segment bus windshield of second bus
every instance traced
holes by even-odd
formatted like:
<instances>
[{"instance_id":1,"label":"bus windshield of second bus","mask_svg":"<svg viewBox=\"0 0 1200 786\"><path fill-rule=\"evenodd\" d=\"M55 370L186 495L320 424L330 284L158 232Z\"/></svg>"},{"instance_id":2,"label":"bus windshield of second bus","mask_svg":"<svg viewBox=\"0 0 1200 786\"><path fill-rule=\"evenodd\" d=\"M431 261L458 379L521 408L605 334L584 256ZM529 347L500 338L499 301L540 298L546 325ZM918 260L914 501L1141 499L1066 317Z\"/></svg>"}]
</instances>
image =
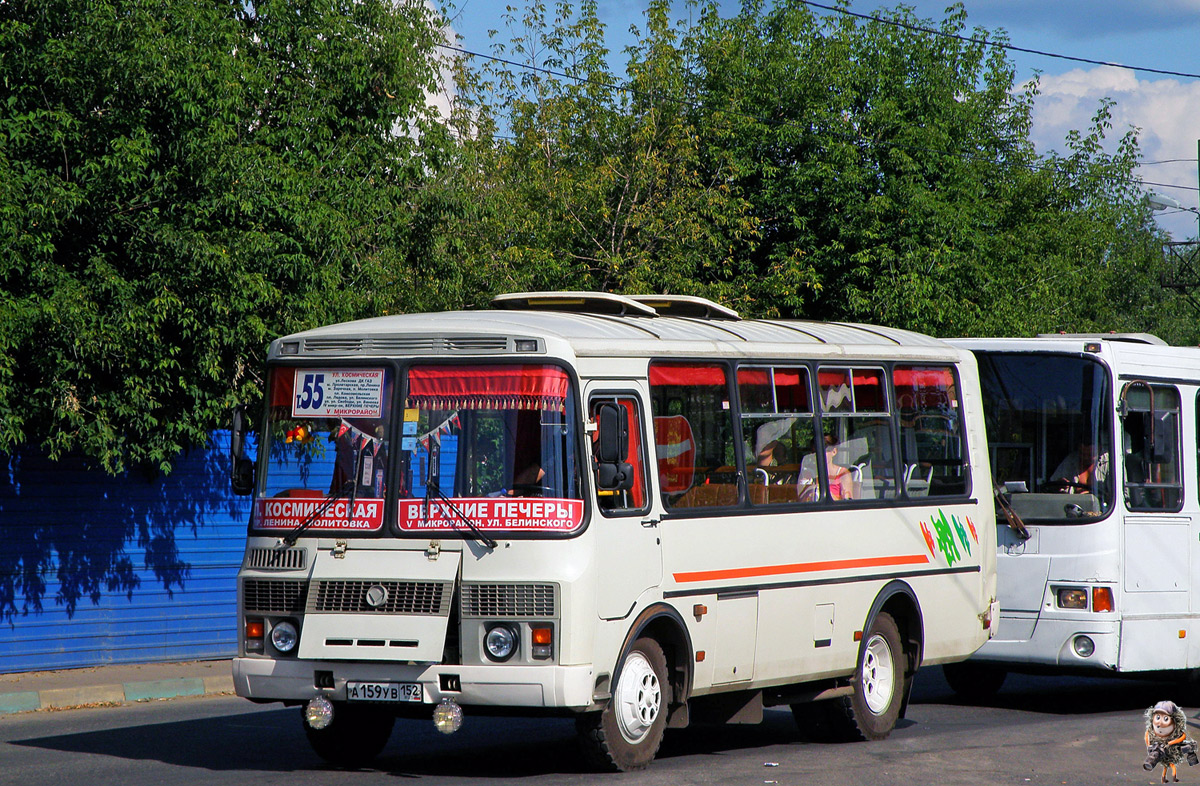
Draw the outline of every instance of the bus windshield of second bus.
<instances>
[{"instance_id":1,"label":"bus windshield of second bus","mask_svg":"<svg viewBox=\"0 0 1200 786\"><path fill-rule=\"evenodd\" d=\"M1069 523L1106 516L1113 503L1112 389L1107 367L1090 357L990 351L977 353L985 405L985 414L994 478L998 490L1020 518L1050 523Z\"/></svg>"}]
</instances>

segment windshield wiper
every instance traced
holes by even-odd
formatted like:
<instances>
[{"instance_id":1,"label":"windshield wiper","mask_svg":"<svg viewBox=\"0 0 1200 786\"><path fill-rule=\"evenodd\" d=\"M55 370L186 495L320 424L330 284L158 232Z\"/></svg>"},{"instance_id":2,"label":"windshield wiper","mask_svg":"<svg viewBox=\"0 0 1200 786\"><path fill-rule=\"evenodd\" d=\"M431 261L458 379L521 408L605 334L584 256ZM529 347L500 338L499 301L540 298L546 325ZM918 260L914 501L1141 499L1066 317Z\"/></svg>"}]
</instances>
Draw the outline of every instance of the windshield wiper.
<instances>
[{"instance_id":1,"label":"windshield wiper","mask_svg":"<svg viewBox=\"0 0 1200 786\"><path fill-rule=\"evenodd\" d=\"M474 536L480 542L490 550L494 550L498 545L497 541L486 535L474 522L464 515L454 502L440 491L440 488L434 480L426 484L425 515L427 521L429 517L428 496L430 491L449 508L454 515Z\"/></svg>"},{"instance_id":2,"label":"windshield wiper","mask_svg":"<svg viewBox=\"0 0 1200 786\"><path fill-rule=\"evenodd\" d=\"M321 505L315 509L302 523L281 538L281 541L290 547L294 545L301 534L311 527L320 516L336 501L351 491L354 487L354 480L348 480L337 492L327 495Z\"/></svg>"}]
</instances>

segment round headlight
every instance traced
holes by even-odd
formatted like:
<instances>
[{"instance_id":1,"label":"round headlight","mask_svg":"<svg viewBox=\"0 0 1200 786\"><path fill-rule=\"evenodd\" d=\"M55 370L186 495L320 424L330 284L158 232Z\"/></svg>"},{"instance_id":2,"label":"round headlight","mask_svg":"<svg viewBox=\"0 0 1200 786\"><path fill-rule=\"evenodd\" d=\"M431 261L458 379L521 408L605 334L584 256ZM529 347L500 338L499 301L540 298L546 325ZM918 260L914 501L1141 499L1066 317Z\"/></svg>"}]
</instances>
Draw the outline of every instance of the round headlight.
<instances>
[{"instance_id":1,"label":"round headlight","mask_svg":"<svg viewBox=\"0 0 1200 786\"><path fill-rule=\"evenodd\" d=\"M498 661L504 661L511 657L516 650L517 638L515 631L506 625L497 625L488 630L485 637L485 648L489 657Z\"/></svg>"},{"instance_id":2,"label":"round headlight","mask_svg":"<svg viewBox=\"0 0 1200 786\"><path fill-rule=\"evenodd\" d=\"M1090 637L1083 635L1078 635L1073 641L1073 647L1077 655L1084 658L1090 657L1095 652L1095 646L1093 641Z\"/></svg>"},{"instance_id":3,"label":"round headlight","mask_svg":"<svg viewBox=\"0 0 1200 786\"><path fill-rule=\"evenodd\" d=\"M272 645L278 652L285 653L289 652L294 649L298 641L298 633L296 627L292 622L284 620L274 624L271 631L270 638Z\"/></svg>"}]
</instances>

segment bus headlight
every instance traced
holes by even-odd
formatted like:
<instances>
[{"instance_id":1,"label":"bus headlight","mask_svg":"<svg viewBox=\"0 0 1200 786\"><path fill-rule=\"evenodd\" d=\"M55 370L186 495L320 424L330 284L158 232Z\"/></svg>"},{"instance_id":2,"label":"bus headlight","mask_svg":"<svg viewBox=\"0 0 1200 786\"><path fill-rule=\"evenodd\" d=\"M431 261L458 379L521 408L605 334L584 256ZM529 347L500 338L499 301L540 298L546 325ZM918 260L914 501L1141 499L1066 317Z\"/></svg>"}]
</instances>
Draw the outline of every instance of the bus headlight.
<instances>
[{"instance_id":1,"label":"bus headlight","mask_svg":"<svg viewBox=\"0 0 1200 786\"><path fill-rule=\"evenodd\" d=\"M499 624L489 628L486 633L484 643L486 652L489 658L496 661L505 661L512 657L516 650L518 639L516 631L508 625Z\"/></svg>"},{"instance_id":2,"label":"bus headlight","mask_svg":"<svg viewBox=\"0 0 1200 786\"><path fill-rule=\"evenodd\" d=\"M1073 643L1073 648L1076 654L1083 658L1091 657L1095 650L1095 645L1092 639L1085 635L1079 635L1074 638Z\"/></svg>"},{"instance_id":3,"label":"bus headlight","mask_svg":"<svg viewBox=\"0 0 1200 786\"><path fill-rule=\"evenodd\" d=\"M1086 589L1080 588L1072 588L1060 587L1057 591L1057 604L1059 608L1070 609L1077 609L1082 610L1088 608L1088 593Z\"/></svg>"},{"instance_id":4,"label":"bus headlight","mask_svg":"<svg viewBox=\"0 0 1200 786\"><path fill-rule=\"evenodd\" d=\"M298 632L295 624L287 619L274 623L271 630L270 639L273 646L279 653L286 653L290 652L295 648L298 641Z\"/></svg>"}]
</instances>

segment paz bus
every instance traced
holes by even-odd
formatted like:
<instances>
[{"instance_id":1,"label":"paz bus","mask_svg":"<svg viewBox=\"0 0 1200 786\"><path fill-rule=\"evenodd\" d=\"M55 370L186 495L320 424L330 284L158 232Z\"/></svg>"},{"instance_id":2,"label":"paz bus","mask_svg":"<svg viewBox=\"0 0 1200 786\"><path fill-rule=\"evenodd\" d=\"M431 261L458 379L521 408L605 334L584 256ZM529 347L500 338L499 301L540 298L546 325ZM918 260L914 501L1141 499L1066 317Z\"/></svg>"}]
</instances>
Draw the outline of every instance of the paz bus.
<instances>
[{"instance_id":1,"label":"paz bus","mask_svg":"<svg viewBox=\"0 0 1200 786\"><path fill-rule=\"evenodd\" d=\"M239 652L232 667L238 696L302 706L306 737L320 756L338 764L362 764L382 752L397 718L430 720L449 734L475 714L573 715L586 756L601 769L632 770L650 764L666 730L701 722L758 723L766 707L790 706L798 719L832 738L875 739L887 736L904 710L917 666L963 660L994 634L997 620L993 503L975 361L970 353L917 333L862 325L740 319L736 312L703 299L562 292L498 295L488 310L390 316L319 328L278 339L269 348L263 413L234 412L233 486L254 498L238 592ZM257 461L243 456L251 420L257 421Z\"/></svg>"},{"instance_id":2,"label":"paz bus","mask_svg":"<svg viewBox=\"0 0 1200 786\"><path fill-rule=\"evenodd\" d=\"M1008 671L1130 674L1200 668L1200 513L1197 415L1200 410L1200 349L1173 347L1148 334L1100 334L1096 335L1047 335L1035 338L956 339L949 343L973 350L979 364L991 463L998 495L998 567L1001 614L999 632L970 661L945 667L948 682L960 693L982 697L999 689Z\"/></svg>"}]
</instances>

